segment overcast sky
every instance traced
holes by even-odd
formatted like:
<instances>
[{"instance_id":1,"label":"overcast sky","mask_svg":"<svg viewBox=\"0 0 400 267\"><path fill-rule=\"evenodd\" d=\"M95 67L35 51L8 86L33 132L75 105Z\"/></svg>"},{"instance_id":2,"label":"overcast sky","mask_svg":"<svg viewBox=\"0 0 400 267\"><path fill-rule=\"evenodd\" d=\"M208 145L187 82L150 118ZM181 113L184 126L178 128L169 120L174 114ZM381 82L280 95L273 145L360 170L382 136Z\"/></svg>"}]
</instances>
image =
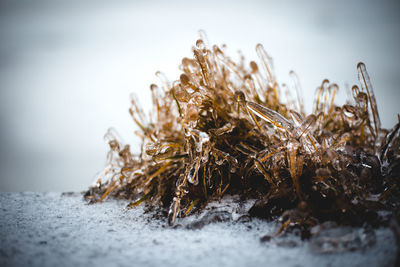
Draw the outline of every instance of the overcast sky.
<instances>
[{"instance_id":1,"label":"overcast sky","mask_svg":"<svg viewBox=\"0 0 400 267\"><path fill-rule=\"evenodd\" d=\"M196 42L198 29L205 29L211 44L226 43L232 55L240 48L248 59L256 59L255 45L261 42L273 58L279 82L287 82L289 70L297 71L303 88L307 110L311 110L315 88L326 78L340 85L342 95L338 100L343 103L345 84L352 85L357 83L356 65L360 60L366 63L375 91L383 126L388 128L393 126L400 111L400 67L400 8L396 1L159 1L53 1L36 0L32 1L0 1L0 191L82 191L91 184L95 174L104 167L107 148L102 138L108 127L115 127L124 140L133 144L133 150L138 150L138 141L132 133L135 128L128 113L130 92L136 92L145 108L149 108L149 84L157 82L154 72L161 69L171 81L179 77L178 66L182 57L191 57L191 47Z\"/></svg>"}]
</instances>

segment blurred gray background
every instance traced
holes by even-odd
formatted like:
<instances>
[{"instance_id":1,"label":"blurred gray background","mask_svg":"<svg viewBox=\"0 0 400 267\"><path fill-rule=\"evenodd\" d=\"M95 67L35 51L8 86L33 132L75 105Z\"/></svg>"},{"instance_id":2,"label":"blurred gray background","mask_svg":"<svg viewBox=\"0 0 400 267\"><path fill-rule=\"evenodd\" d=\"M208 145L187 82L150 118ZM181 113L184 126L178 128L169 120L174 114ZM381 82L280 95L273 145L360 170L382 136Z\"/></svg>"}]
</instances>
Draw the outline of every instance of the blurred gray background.
<instances>
[{"instance_id":1,"label":"blurred gray background","mask_svg":"<svg viewBox=\"0 0 400 267\"><path fill-rule=\"evenodd\" d=\"M307 110L311 111L315 89L325 77L339 84L342 93L337 102L344 102L345 84L351 85L357 83L356 63L365 62L373 83L384 127L391 128L398 119L400 94L399 86L400 78L400 5L395 1L142 1L64 1L46 0L24 1L0 1L0 191L80 191L86 189L92 182L96 173L104 167L107 148L102 138L108 127L114 126L126 142L134 144L133 150L138 152L138 141L133 134L135 127L128 113L130 92L137 92L145 109L149 109L150 101L149 84L157 82L154 72L161 70L172 80L179 78L178 66L182 57L191 55L191 47L198 37L198 29L205 29L211 44L226 43L233 57L239 48L248 59L256 59L255 45L261 42L274 59L277 76L280 82L288 82L288 72L293 69L298 73L303 89Z\"/></svg>"}]
</instances>

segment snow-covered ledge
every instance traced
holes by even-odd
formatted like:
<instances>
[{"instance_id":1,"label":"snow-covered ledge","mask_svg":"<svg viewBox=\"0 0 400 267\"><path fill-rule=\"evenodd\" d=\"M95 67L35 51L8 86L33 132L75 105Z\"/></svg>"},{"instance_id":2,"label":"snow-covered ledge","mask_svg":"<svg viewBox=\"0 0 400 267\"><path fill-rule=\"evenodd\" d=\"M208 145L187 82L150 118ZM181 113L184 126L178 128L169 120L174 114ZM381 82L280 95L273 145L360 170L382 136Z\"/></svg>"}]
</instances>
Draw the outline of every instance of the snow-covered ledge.
<instances>
[{"instance_id":1,"label":"snow-covered ledge","mask_svg":"<svg viewBox=\"0 0 400 267\"><path fill-rule=\"evenodd\" d=\"M312 240L303 241L293 233L274 237L280 224L254 219L250 219L241 213L246 207L235 206L233 201L228 197L217 203L211 203L202 214L195 214L179 221L174 228L169 227L162 219L155 219L154 214L144 212L143 206L130 210L126 210L127 201L108 200L101 204L87 205L83 200L81 193L0 193L0 266L283 266L391 266L395 264L397 248L393 234L389 228L372 229L368 230L355 228L331 228L323 231ZM338 244L329 236L338 236ZM211 223L203 225L202 221Z\"/></svg>"}]
</instances>

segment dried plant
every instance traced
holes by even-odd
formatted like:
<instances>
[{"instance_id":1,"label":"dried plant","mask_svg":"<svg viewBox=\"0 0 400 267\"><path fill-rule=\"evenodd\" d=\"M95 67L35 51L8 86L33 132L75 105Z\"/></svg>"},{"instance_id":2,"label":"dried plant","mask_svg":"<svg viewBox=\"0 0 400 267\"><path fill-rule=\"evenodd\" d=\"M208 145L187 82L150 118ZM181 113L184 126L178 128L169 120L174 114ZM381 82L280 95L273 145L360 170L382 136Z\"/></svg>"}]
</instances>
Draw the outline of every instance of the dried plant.
<instances>
[{"instance_id":1,"label":"dried plant","mask_svg":"<svg viewBox=\"0 0 400 267\"><path fill-rule=\"evenodd\" d=\"M151 207L161 207L168 211L168 223L173 225L177 217L185 216L193 210L202 208L209 201L227 194L240 194L243 199L254 198L258 200L249 211L250 215L271 218L278 216L284 218L283 229L290 224L311 225L327 220L334 220L342 223L357 224L376 221L376 210L387 210L398 214L400 199L399 186L400 122L390 131L382 128L374 94L365 65L360 62L357 67L361 87L353 86L352 91L353 99L343 106L337 106L334 102L339 87L325 79L317 89L313 113L308 116L305 112L299 83L295 72L290 72L292 86L279 85L274 74L273 62L260 43L255 47L260 61L246 64L243 55L237 63L226 54L225 47L208 46L203 33L193 49L194 58L183 58L180 68L182 73L179 79L170 83L160 71L161 87L151 84L154 112L147 118L134 97L129 111L134 121L141 130L136 133L142 140L141 155L132 155L129 146L122 143L112 129L104 136L110 147L107 166L95 184L84 196L92 202L100 202L109 196L134 200L128 207L132 208L144 202Z\"/></svg>"}]
</instances>

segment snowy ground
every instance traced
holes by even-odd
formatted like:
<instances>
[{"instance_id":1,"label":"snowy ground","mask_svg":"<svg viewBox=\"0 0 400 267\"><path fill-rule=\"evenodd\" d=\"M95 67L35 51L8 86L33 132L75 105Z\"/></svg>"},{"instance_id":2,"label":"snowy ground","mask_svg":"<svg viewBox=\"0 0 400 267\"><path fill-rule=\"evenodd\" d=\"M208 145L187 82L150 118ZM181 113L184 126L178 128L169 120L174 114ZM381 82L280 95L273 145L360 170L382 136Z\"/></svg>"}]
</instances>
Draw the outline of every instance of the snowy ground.
<instances>
[{"instance_id":1,"label":"snowy ground","mask_svg":"<svg viewBox=\"0 0 400 267\"><path fill-rule=\"evenodd\" d=\"M195 215L179 221L176 227L170 228L163 221L151 219L151 214L145 214L142 206L132 210L125 209L128 202L124 201L108 200L101 204L86 205L79 193L62 194L56 193L0 193L0 266L283 266L393 266L396 255L396 246L394 237L390 229L367 230L350 228L330 228L323 230L315 237L308 241L301 241L299 237L293 234L273 237L280 225L243 216L247 207L233 204L232 197L211 205L203 214ZM202 222L215 221L203 226Z\"/></svg>"}]
</instances>

